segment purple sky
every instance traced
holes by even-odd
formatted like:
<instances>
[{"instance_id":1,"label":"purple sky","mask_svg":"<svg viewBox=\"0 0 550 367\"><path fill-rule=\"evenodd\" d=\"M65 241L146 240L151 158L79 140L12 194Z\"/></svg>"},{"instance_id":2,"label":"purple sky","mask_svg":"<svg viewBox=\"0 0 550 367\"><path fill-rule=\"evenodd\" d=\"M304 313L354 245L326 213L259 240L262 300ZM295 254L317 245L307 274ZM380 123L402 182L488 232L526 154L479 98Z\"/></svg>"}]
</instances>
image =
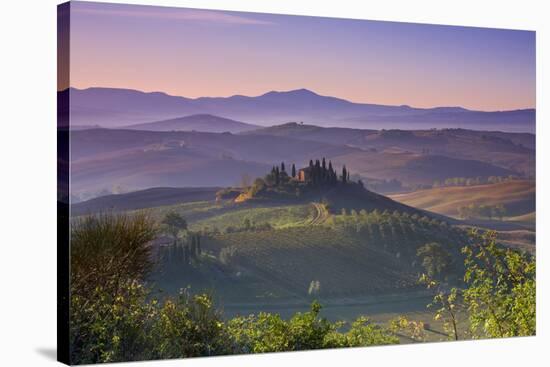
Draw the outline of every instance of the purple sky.
<instances>
[{"instance_id":1,"label":"purple sky","mask_svg":"<svg viewBox=\"0 0 550 367\"><path fill-rule=\"evenodd\" d=\"M371 21L200 10L146 6L72 2L71 27L71 85L78 88L94 86L129 88L147 91L163 91L169 94L190 97L208 96L259 95L271 90L311 89L320 94L341 97L352 101L395 105L408 104L416 107L457 106L481 110L503 110L535 107L535 32Z\"/></svg>"}]
</instances>

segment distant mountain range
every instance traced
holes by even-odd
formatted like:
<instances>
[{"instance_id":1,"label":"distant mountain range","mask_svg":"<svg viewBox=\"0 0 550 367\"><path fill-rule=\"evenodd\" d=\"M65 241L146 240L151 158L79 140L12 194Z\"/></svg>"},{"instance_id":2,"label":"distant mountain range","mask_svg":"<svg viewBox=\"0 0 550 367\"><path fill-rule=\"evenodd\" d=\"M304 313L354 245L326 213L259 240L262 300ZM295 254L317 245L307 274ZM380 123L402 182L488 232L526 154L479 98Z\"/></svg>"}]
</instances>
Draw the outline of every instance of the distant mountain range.
<instances>
[{"instance_id":1,"label":"distant mountain range","mask_svg":"<svg viewBox=\"0 0 550 367\"><path fill-rule=\"evenodd\" d=\"M485 112L468 110L461 107L416 108L404 105L396 106L356 103L330 96L322 96L310 90L302 89L282 92L272 91L259 96L252 97L239 95L228 97L203 97L194 99L167 95L161 92L148 93L135 90L111 88L94 88L84 89L71 88L60 93L70 93L72 125L98 125L108 128L142 124L141 127L149 130L178 128L182 126L202 131L230 131L237 132L249 130L247 124L266 126L294 121L315 124L321 126L349 127L367 129L411 129L452 128L456 127L478 130L494 130L514 132L535 132L536 109ZM202 124L196 116L191 119L191 115L203 116L207 115L224 116L219 118L208 117ZM224 129L222 125L226 123L229 127ZM155 125L150 122L161 121ZM221 122L221 118L230 120ZM198 121L183 121L185 119Z\"/></svg>"}]
</instances>

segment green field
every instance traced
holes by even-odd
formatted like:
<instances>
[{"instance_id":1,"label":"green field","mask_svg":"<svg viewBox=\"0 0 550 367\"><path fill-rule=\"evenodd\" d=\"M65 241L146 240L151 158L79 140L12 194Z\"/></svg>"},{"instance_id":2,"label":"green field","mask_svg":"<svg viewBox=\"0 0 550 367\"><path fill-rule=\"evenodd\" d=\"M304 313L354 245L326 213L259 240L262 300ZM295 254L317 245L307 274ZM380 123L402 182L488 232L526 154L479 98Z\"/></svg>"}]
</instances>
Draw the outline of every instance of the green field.
<instances>
[{"instance_id":1,"label":"green field","mask_svg":"<svg viewBox=\"0 0 550 367\"><path fill-rule=\"evenodd\" d=\"M203 255L190 266L177 266L159 276L157 280L160 287L175 290L190 284L195 287L203 287L215 290L227 302L292 299L355 297L359 295L374 295L419 288L416 282L420 269L416 256L416 249L426 243L435 241L444 245L450 253L459 258L459 247L465 242L464 232L437 220L396 212L392 213L366 212L343 215L331 215L322 224L310 219L318 218L311 206L240 209L191 223L194 228L212 228L216 222L220 227L236 225L246 219L267 221L279 224L267 229L241 228L231 231L218 231L206 233L202 240ZM319 289L312 295L309 291L312 282L319 282ZM296 218L297 222L290 222L288 211ZM277 222L281 217L288 220Z\"/></svg>"}]
</instances>

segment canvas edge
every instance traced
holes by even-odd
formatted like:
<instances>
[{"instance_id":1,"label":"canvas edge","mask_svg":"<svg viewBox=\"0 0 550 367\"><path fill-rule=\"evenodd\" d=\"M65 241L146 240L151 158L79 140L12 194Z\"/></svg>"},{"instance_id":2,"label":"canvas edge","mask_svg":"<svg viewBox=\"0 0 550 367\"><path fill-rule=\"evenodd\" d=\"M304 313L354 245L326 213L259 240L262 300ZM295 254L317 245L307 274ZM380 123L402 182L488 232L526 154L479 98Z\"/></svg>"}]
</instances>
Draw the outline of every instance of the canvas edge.
<instances>
[{"instance_id":1,"label":"canvas edge","mask_svg":"<svg viewBox=\"0 0 550 367\"><path fill-rule=\"evenodd\" d=\"M69 311L70 299L69 267L70 263L69 200L70 196L69 187L70 115L69 103L70 57L70 1L57 5L57 360L70 366L70 345L69 341L70 329Z\"/></svg>"}]
</instances>

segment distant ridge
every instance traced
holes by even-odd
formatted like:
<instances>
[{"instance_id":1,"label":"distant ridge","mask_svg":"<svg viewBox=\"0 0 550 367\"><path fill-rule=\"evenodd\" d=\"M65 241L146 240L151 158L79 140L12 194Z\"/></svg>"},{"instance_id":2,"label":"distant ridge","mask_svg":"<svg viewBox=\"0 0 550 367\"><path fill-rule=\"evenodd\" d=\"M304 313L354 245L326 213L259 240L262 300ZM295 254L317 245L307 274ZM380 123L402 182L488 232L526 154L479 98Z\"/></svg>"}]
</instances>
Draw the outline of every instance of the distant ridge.
<instances>
[{"instance_id":1,"label":"distant ridge","mask_svg":"<svg viewBox=\"0 0 550 367\"><path fill-rule=\"evenodd\" d=\"M95 87L86 89L70 88L72 125L99 125L103 127L118 127L179 118L183 116L202 114L220 116L237 121L265 126L291 121L302 121L323 126L329 126L380 129L387 128L413 129L432 128L449 128L456 127L480 130L495 130L515 132L535 132L535 109L524 109L508 111L473 111L458 107L415 108L406 105L396 106L362 103L354 103L337 97L323 96L305 88L288 91L271 91L255 97L237 95L226 97L202 97L193 99L168 95L162 92L153 92L149 93L128 89L106 88Z\"/></svg>"},{"instance_id":2,"label":"distant ridge","mask_svg":"<svg viewBox=\"0 0 550 367\"><path fill-rule=\"evenodd\" d=\"M225 132L238 133L253 130L261 127L259 126L245 123L217 116L209 114L195 114L178 118L146 123L131 125L124 127L129 129L153 131L189 131L212 132L218 133Z\"/></svg>"}]
</instances>

